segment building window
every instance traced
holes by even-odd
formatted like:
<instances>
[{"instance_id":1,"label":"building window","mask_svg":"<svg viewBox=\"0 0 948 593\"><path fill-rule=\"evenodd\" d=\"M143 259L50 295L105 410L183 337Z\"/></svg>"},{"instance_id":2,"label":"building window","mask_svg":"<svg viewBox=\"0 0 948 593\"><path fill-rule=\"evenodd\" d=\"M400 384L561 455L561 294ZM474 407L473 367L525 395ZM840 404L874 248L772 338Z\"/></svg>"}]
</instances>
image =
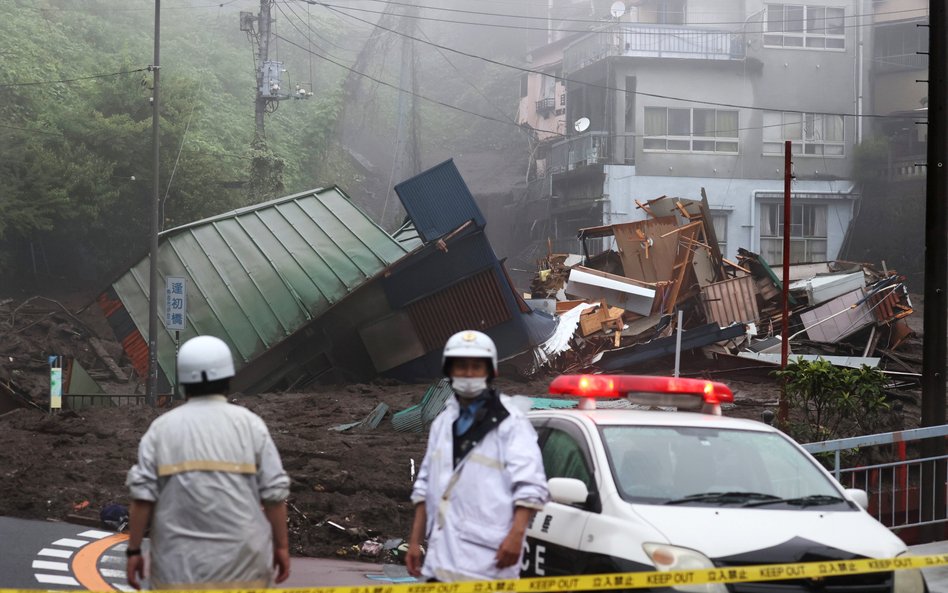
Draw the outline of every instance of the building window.
<instances>
[{"instance_id":1,"label":"building window","mask_svg":"<svg viewBox=\"0 0 948 593\"><path fill-rule=\"evenodd\" d=\"M929 45L929 27L920 25L926 25L928 20L911 20L913 21L881 24L875 27L873 41L873 65L877 72L888 72L906 70L926 69L928 65L928 56L921 52L927 52Z\"/></svg>"},{"instance_id":2,"label":"building window","mask_svg":"<svg viewBox=\"0 0 948 593\"><path fill-rule=\"evenodd\" d=\"M827 206L823 204L796 204L791 206L792 214L790 229L791 263L827 261ZM760 208L760 254L769 264L776 265L783 261L783 203L763 203Z\"/></svg>"},{"instance_id":3,"label":"building window","mask_svg":"<svg viewBox=\"0 0 948 593\"><path fill-rule=\"evenodd\" d=\"M705 152L738 153L738 110L698 109L680 109L660 107L646 107L645 112L645 136L643 148L647 150L660 151Z\"/></svg>"},{"instance_id":4,"label":"building window","mask_svg":"<svg viewBox=\"0 0 948 593\"><path fill-rule=\"evenodd\" d=\"M784 149L784 142L789 139L792 143L791 150L793 154L824 156L844 156L844 128L843 117L838 115L783 112L764 112L763 117L763 154L783 155Z\"/></svg>"},{"instance_id":5,"label":"building window","mask_svg":"<svg viewBox=\"0 0 948 593\"><path fill-rule=\"evenodd\" d=\"M725 257L727 257L727 234L729 211L712 210L710 214L714 233L717 240L720 252Z\"/></svg>"},{"instance_id":6,"label":"building window","mask_svg":"<svg viewBox=\"0 0 948 593\"><path fill-rule=\"evenodd\" d=\"M767 4L766 30L764 36L764 46L772 47L843 50L845 46L844 8L804 5L778 4Z\"/></svg>"}]
</instances>

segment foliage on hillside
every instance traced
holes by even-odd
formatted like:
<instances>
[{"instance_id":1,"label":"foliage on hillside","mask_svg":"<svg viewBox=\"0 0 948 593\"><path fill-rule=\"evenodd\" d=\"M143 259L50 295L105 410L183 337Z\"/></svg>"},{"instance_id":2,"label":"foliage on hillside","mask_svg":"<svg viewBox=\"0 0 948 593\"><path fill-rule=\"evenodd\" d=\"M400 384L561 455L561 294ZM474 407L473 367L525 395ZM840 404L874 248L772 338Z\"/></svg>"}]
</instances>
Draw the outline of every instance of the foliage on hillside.
<instances>
[{"instance_id":1,"label":"foliage on hillside","mask_svg":"<svg viewBox=\"0 0 948 593\"><path fill-rule=\"evenodd\" d=\"M71 288L98 288L147 252L153 191L151 125L154 0L0 0L0 273L17 281L3 283L7 292L60 285ZM163 230L263 200L338 183L377 219L391 199L390 187L400 173L391 163L400 146L394 138L401 38L389 32L374 53L360 52L374 27L369 22L301 3L274 3L275 39L270 57L285 63L284 90L313 89L312 99L283 101L266 118L266 144L255 143L253 45L239 27L239 11L258 11L258 0L233 0L216 4L205 0L175 0L161 3L160 169L161 225ZM422 168L463 153L508 149L522 152L522 131L514 124L519 72L417 43L417 113ZM491 47L472 37L462 38L449 25L429 26L417 36L516 63L527 49L518 31L490 31ZM347 117L365 132L347 140L341 137L339 122ZM346 95L345 77L360 79L359 93ZM356 101L368 106L368 112L351 109Z\"/></svg>"},{"instance_id":2,"label":"foliage on hillside","mask_svg":"<svg viewBox=\"0 0 948 593\"><path fill-rule=\"evenodd\" d=\"M151 131L151 73L146 69L153 62L153 3L145 0L84 0L81 7L67 0L0 0L0 52L4 63L0 79L0 272L29 284L44 277L100 282L146 252L153 190ZM249 40L238 30L237 10L195 2L193 6L174 4L162 14L160 112L162 227L168 228L260 200L246 190L253 154L253 65ZM320 153L331 139L339 73L316 71L314 85L328 90L309 102L289 102L273 125L269 146L276 158L288 162L283 181L293 188L314 187L322 170L307 157Z\"/></svg>"}]
</instances>

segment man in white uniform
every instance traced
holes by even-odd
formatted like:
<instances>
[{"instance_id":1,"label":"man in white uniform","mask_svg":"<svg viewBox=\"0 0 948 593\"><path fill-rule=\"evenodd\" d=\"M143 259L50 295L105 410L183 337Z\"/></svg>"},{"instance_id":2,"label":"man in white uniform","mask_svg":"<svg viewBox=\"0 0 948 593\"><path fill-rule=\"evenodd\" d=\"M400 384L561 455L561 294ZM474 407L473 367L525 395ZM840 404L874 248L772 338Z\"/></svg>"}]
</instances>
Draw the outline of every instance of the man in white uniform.
<instances>
[{"instance_id":1,"label":"man in white uniform","mask_svg":"<svg viewBox=\"0 0 948 593\"><path fill-rule=\"evenodd\" d=\"M289 555L285 498L289 492L289 479L264 421L249 410L226 402L234 367L230 350L222 340L209 336L198 336L183 344L178 355L178 379L184 387L188 402L156 418L140 442L137 464L128 472L127 483L131 494L127 573L128 583L137 589L145 573L140 544L151 519L149 579L151 589L188 588L199 583L204 588L263 588L274 582L281 583L289 576Z\"/></svg>"},{"instance_id":2,"label":"man in white uniform","mask_svg":"<svg viewBox=\"0 0 948 593\"><path fill-rule=\"evenodd\" d=\"M416 510L406 560L409 573L433 581L452 581L518 578L526 529L535 512L543 507L549 497L537 434L523 412L511 404L511 398L496 391L489 383L497 375L497 352L493 341L481 332L463 331L447 340L443 355L444 373L450 377L455 394L432 424L426 453L411 495ZM426 535L428 542L427 553L422 563L421 542Z\"/></svg>"}]
</instances>

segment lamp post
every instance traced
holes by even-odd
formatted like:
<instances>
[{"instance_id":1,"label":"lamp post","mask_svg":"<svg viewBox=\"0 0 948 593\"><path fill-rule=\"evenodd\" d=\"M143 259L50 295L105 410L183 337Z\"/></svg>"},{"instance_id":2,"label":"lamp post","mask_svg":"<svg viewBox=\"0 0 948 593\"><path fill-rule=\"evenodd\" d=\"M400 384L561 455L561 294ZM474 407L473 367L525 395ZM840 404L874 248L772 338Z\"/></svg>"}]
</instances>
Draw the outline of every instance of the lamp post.
<instances>
[{"instance_id":1,"label":"lamp post","mask_svg":"<svg viewBox=\"0 0 948 593\"><path fill-rule=\"evenodd\" d=\"M153 112L152 127L153 177L153 188L150 237L149 277L148 351L149 349L148 374L146 386L146 403L150 406L155 406L157 398L158 356L158 310L159 276L157 268L160 194L159 181L159 90L160 68L160 0L155 0L154 19L154 57L152 66L153 82L152 106Z\"/></svg>"}]
</instances>

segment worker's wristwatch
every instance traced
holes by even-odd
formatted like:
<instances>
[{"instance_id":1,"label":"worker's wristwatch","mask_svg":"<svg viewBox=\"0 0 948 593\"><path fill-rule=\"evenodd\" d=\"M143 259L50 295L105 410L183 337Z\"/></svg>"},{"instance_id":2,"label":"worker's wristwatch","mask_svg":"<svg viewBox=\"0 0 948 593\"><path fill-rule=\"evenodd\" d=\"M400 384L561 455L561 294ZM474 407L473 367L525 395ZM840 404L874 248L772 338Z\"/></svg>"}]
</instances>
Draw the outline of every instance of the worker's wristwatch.
<instances>
[{"instance_id":1,"label":"worker's wristwatch","mask_svg":"<svg viewBox=\"0 0 948 593\"><path fill-rule=\"evenodd\" d=\"M134 556L138 556L142 554L142 552L140 548L136 549L127 548L125 552L125 555L130 558Z\"/></svg>"}]
</instances>

